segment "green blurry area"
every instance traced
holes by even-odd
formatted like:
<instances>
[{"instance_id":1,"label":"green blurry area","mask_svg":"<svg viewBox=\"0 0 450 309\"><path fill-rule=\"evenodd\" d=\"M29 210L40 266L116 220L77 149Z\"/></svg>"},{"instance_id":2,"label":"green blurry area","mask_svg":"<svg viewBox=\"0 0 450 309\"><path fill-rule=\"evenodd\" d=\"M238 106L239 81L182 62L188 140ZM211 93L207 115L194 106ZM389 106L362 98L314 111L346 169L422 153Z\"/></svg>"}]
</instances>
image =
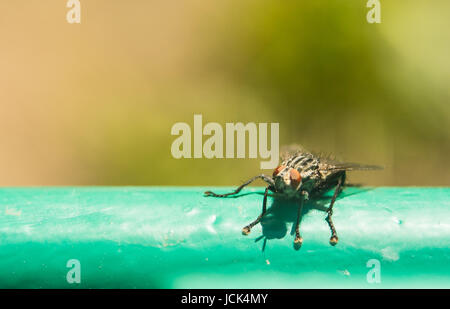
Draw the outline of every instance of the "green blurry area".
<instances>
[{"instance_id":1,"label":"green blurry area","mask_svg":"<svg viewBox=\"0 0 450 309\"><path fill-rule=\"evenodd\" d=\"M203 114L203 122L217 122L225 126L225 122L280 122L280 144L299 143L311 150L335 154L339 159L386 166L383 172L351 174L349 181L374 185L450 185L450 113L448 84L450 80L450 22L445 13L450 9L449 1L381 1L382 24L368 24L366 1L233 1L206 3L202 1L136 1L132 3L103 1L82 2L82 24L70 25L65 22L66 8L57 1L21 1L0 4L0 10L4 15L0 32L3 44L0 50L0 127L2 142L0 160L0 185L234 185L260 172L258 159L173 159L169 149L175 137L170 135L170 128L177 122L188 122L193 128L193 114Z\"/></svg>"}]
</instances>

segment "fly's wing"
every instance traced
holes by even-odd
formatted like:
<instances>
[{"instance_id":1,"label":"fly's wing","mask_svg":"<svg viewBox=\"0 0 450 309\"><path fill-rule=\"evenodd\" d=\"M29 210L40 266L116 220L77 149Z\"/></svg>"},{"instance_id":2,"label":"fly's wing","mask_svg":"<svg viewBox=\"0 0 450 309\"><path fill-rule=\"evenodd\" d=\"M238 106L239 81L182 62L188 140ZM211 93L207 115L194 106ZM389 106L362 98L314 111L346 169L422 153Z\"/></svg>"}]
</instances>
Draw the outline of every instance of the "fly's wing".
<instances>
[{"instance_id":1,"label":"fly's wing","mask_svg":"<svg viewBox=\"0 0 450 309\"><path fill-rule=\"evenodd\" d=\"M343 162L339 163L333 163L329 165L329 169L335 171L343 171L343 170L348 171L363 170L361 171L370 170L382 170L383 168L382 166L374 165L368 165L356 163L348 162Z\"/></svg>"},{"instance_id":2,"label":"fly's wing","mask_svg":"<svg viewBox=\"0 0 450 309\"><path fill-rule=\"evenodd\" d=\"M321 154L319 157L322 164L321 165L324 169L330 171L330 172L345 171L354 171L359 170L363 171L374 170L382 170L383 166L362 164L350 162L340 162L336 160L334 156Z\"/></svg>"},{"instance_id":3,"label":"fly's wing","mask_svg":"<svg viewBox=\"0 0 450 309\"><path fill-rule=\"evenodd\" d=\"M330 172L344 171L369 170L381 170L384 168L382 166L362 164L350 162L341 162L337 161L334 155L325 153L319 153L311 152L307 151L304 147L298 144L289 144L291 145L282 146L280 150L280 158L282 162L285 161L291 157L301 154L308 154L316 158L321 162L320 169L329 171Z\"/></svg>"}]
</instances>

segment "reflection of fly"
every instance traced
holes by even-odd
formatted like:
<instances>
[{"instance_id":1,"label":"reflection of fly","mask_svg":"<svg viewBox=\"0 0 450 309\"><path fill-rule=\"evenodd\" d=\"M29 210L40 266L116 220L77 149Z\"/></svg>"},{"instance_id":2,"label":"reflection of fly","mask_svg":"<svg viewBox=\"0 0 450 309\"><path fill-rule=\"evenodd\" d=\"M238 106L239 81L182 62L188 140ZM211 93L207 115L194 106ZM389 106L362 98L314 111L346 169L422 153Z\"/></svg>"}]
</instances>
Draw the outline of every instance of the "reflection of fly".
<instances>
[{"instance_id":1,"label":"reflection of fly","mask_svg":"<svg viewBox=\"0 0 450 309\"><path fill-rule=\"evenodd\" d=\"M333 206L337 197L345 184L346 172L354 170L368 170L381 169L377 166L367 165L363 165L352 163L337 163L329 159L323 158L302 150L295 151L297 152L287 151L282 157L283 162L274 171L272 177L264 175L259 175L252 178L239 187L233 192L225 194L216 194L210 191L205 192L206 196L223 197L237 194L246 186L255 180L259 178L268 183L268 187L265 189L263 203L263 210L256 220L243 228L242 233L247 236L250 232L252 227L259 223L266 213L266 207L268 191L274 192L273 196L299 200L298 211L296 224L294 245L299 248L303 241L299 231L299 225L303 202L309 199L318 198L334 187L335 191L328 208L326 220L330 228L331 232L330 244L334 246L338 241L338 237L332 220Z\"/></svg>"}]
</instances>

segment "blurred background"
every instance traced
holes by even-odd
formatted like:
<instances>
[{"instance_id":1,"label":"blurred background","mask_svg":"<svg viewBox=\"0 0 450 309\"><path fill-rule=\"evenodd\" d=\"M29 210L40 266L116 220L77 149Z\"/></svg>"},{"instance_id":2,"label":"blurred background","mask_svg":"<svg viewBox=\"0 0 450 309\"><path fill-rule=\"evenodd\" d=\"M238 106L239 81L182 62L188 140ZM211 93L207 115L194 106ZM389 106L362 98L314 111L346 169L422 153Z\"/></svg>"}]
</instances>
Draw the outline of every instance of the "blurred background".
<instances>
[{"instance_id":1,"label":"blurred background","mask_svg":"<svg viewBox=\"0 0 450 309\"><path fill-rule=\"evenodd\" d=\"M338 159L386 166L383 172L355 172L348 177L350 181L369 185L422 186L450 186L450 18L450 1L436 0L431 3L415 0L381 1L381 24L369 24L366 19L368 9L364 0L331 0L297 1L238 0L216 1L186 0L81 1L81 24L68 24L66 1L58 0L0 0L0 186L74 185L235 185L260 172L260 159L174 159L169 150L175 137L169 133L175 122L188 122L193 128L193 114L203 114L203 122L218 122L224 126L226 122L280 122L280 145L298 143L313 151L335 154Z\"/></svg>"}]
</instances>

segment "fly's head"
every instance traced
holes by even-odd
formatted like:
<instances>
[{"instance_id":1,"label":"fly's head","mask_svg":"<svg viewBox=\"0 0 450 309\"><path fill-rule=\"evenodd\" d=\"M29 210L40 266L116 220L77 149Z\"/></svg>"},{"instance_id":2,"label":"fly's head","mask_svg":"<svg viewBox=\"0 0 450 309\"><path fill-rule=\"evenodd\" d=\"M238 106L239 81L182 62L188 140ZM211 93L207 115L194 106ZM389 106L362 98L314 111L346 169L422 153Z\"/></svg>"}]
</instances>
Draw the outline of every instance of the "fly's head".
<instances>
[{"instance_id":1,"label":"fly's head","mask_svg":"<svg viewBox=\"0 0 450 309\"><path fill-rule=\"evenodd\" d=\"M289 197L295 196L299 190L302 184L302 179L300 173L297 169L280 165L274 170L273 174L273 178L275 186L276 192L283 194Z\"/></svg>"}]
</instances>

